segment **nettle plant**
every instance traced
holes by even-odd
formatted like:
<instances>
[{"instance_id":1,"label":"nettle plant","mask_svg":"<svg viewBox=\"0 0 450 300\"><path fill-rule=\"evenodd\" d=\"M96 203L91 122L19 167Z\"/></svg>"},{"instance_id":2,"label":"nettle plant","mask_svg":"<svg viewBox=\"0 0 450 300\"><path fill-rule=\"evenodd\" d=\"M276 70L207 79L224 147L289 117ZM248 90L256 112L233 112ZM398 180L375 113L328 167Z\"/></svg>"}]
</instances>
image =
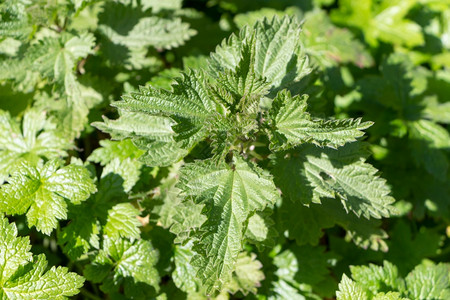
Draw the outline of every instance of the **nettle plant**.
<instances>
[{"instance_id":1,"label":"nettle plant","mask_svg":"<svg viewBox=\"0 0 450 300\"><path fill-rule=\"evenodd\" d=\"M309 243L316 244L322 234L321 230L338 224L349 230L354 241L365 247L384 248L382 237L386 234L367 219L389 217L394 211L389 188L373 166L366 162L367 152L365 144L358 140L373 123L355 119L322 119L308 113L308 96L304 94L311 69L301 41L301 24L294 18L285 17L259 21L251 27L246 26L223 42L208 59L208 67L203 69L191 69L184 71L169 90L148 86L124 96L122 101L114 102L120 117L114 120L106 119L93 125L123 143L131 142L140 149L139 161L150 167L165 167L173 165L171 177L160 188L158 197L167 202L161 206L150 203L150 217L154 214L161 216L158 223L176 235L175 261L176 269L172 276L176 286L187 292L214 295L223 290L246 293L253 290L264 275L255 276L260 268L254 255L247 254L248 245L255 245L260 249L275 244L269 241L283 235L298 240L299 244ZM274 209L280 215L291 213L285 218L278 218L282 224L275 225L271 217ZM250 278L245 279L245 263L253 266Z\"/></svg>"}]
</instances>

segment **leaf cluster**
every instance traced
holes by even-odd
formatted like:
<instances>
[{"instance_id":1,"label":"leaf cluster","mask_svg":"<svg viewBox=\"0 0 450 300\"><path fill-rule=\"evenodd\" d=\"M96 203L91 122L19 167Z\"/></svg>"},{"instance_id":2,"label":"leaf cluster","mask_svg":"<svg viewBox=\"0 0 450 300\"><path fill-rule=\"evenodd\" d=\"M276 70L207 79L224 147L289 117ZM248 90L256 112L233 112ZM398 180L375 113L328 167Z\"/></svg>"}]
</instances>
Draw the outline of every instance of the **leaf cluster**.
<instances>
[{"instance_id":1,"label":"leaf cluster","mask_svg":"<svg viewBox=\"0 0 450 300\"><path fill-rule=\"evenodd\" d=\"M65 0L51 1L6 0L0 3L0 299L267 299L450 299L449 277L450 227L450 147L449 4L447 0L373 0L270 0L256 1L222 0L189 1L175 0Z\"/></svg>"}]
</instances>

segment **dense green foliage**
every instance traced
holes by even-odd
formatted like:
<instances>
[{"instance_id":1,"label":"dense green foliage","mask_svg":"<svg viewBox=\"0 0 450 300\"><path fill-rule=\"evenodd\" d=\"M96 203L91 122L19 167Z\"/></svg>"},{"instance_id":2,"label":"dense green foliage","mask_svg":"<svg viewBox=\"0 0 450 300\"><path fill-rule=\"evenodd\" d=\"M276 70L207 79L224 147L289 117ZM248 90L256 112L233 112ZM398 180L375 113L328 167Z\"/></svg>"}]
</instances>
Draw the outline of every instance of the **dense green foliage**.
<instances>
[{"instance_id":1,"label":"dense green foliage","mask_svg":"<svg viewBox=\"0 0 450 300\"><path fill-rule=\"evenodd\" d=\"M450 132L450 2L446 0L311 0L307 1L175 0L4 0L0 4L0 299L213 299L450 299Z\"/></svg>"}]
</instances>

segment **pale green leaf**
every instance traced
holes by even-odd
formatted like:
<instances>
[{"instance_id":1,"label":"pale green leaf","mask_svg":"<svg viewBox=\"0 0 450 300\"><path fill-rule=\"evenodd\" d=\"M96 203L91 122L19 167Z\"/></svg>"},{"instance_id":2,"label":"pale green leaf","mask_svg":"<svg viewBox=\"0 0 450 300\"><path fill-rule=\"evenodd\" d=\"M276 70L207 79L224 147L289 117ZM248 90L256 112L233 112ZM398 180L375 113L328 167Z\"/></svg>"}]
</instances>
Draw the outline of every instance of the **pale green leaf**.
<instances>
[{"instance_id":1,"label":"pale green leaf","mask_svg":"<svg viewBox=\"0 0 450 300\"><path fill-rule=\"evenodd\" d=\"M426 99L426 103L424 103L426 106L422 113L423 113L424 117L438 123L450 124L450 102L438 103L437 101L433 101L433 99L427 98Z\"/></svg>"},{"instance_id":2,"label":"pale green leaf","mask_svg":"<svg viewBox=\"0 0 450 300\"><path fill-rule=\"evenodd\" d=\"M115 158L103 168L102 176L105 176L110 173L119 175L124 181L123 183L124 191L129 192L140 178L141 172L142 163L136 159L127 158L121 161L120 158Z\"/></svg>"},{"instance_id":3,"label":"pale green leaf","mask_svg":"<svg viewBox=\"0 0 450 300\"><path fill-rule=\"evenodd\" d=\"M179 161L188 154L188 151L182 148L179 143L173 142L157 142L147 143L146 144L144 140L140 140L135 143L142 149L148 150L140 157L140 161L148 166L153 167L161 166L162 167L169 166Z\"/></svg>"},{"instance_id":4,"label":"pale green leaf","mask_svg":"<svg viewBox=\"0 0 450 300\"><path fill-rule=\"evenodd\" d=\"M170 228L171 232L176 235L174 242L184 244L191 237L193 233L198 231L200 227L204 224L207 218L202 212L205 205L196 204L191 201L185 201L175 206L173 214L173 224Z\"/></svg>"},{"instance_id":5,"label":"pale green leaf","mask_svg":"<svg viewBox=\"0 0 450 300\"><path fill-rule=\"evenodd\" d=\"M150 6L154 6L154 4L148 3L144 3L144 7L133 7L130 5L126 5L119 3L106 3L104 11L100 18L99 31L113 43L117 45L122 45L128 48L146 48L150 46L162 49L169 49L182 45L193 36L196 34L196 31L190 28L189 24L185 23L179 18L171 16L165 17L152 15L143 11ZM165 5L158 5L162 8Z\"/></svg>"},{"instance_id":6,"label":"pale green leaf","mask_svg":"<svg viewBox=\"0 0 450 300\"><path fill-rule=\"evenodd\" d=\"M247 226L245 233L245 237L247 241L254 244L261 250L265 248L265 247L270 248L275 245L275 238L278 234L276 229L274 227L275 223L270 216L271 212L269 209L267 209L261 212L257 212L249 218Z\"/></svg>"},{"instance_id":7,"label":"pale green leaf","mask_svg":"<svg viewBox=\"0 0 450 300\"><path fill-rule=\"evenodd\" d=\"M59 161L51 161L41 167L34 167L23 165L8 179L8 184L3 184L0 191L2 196L0 204L0 211L10 214L26 214L29 227L34 226L40 231L48 235L57 227L58 220L63 220L67 218L67 201L76 204L86 200L90 195L96 191L96 187L89 175L89 172L83 166L71 165L59 167Z\"/></svg>"},{"instance_id":8,"label":"pale green leaf","mask_svg":"<svg viewBox=\"0 0 450 300\"><path fill-rule=\"evenodd\" d=\"M163 2L162 1L154 0L145 0L141 2L144 10L151 8L153 12L157 13L158 12L166 10L177 10L182 8L182 0L167 0Z\"/></svg>"},{"instance_id":9,"label":"pale green leaf","mask_svg":"<svg viewBox=\"0 0 450 300\"><path fill-rule=\"evenodd\" d=\"M34 110L30 110L24 113L22 124L11 118L9 114L0 110L0 182L4 181L10 173L22 163L25 162L35 167L42 158L51 159L62 157L67 155L66 151L71 147L67 139L60 135L56 128L55 124L47 118L45 113Z\"/></svg>"},{"instance_id":10,"label":"pale green leaf","mask_svg":"<svg viewBox=\"0 0 450 300\"><path fill-rule=\"evenodd\" d=\"M265 279L264 273L262 271L262 264L256 259L256 255L253 253L248 254L245 252L241 252L237 258L235 270L232 277L231 282L227 285L226 289L230 291L233 295L239 291L246 295L250 293L256 294L257 289L261 284L260 282Z\"/></svg>"},{"instance_id":11,"label":"pale green leaf","mask_svg":"<svg viewBox=\"0 0 450 300\"><path fill-rule=\"evenodd\" d=\"M339 284L339 291L336 292L336 299L339 300L351 300L356 299L367 300L369 299L363 288L349 278L344 274L340 283Z\"/></svg>"},{"instance_id":12,"label":"pale green leaf","mask_svg":"<svg viewBox=\"0 0 450 300\"><path fill-rule=\"evenodd\" d=\"M104 166L102 176L112 173L120 175L124 180L123 186L125 192L129 192L139 179L141 172L142 163L138 159L144 153L133 144L131 140L114 141L102 140L100 142L101 147L94 150L92 154L88 158L89 161L97 162Z\"/></svg>"},{"instance_id":13,"label":"pale green leaf","mask_svg":"<svg viewBox=\"0 0 450 300\"><path fill-rule=\"evenodd\" d=\"M377 294L371 299L374 300L410 300L407 298L401 297L401 294L397 292L388 292L386 293L382 292Z\"/></svg>"},{"instance_id":14,"label":"pale green leaf","mask_svg":"<svg viewBox=\"0 0 450 300\"><path fill-rule=\"evenodd\" d=\"M394 291L405 292L405 283L403 279L399 276L397 267L388 261L384 261L383 266L379 266L372 264L367 265L369 266L351 266L350 268L353 279L360 284L365 288L366 292L373 296L377 294L380 291Z\"/></svg>"},{"instance_id":15,"label":"pale green leaf","mask_svg":"<svg viewBox=\"0 0 450 300\"><path fill-rule=\"evenodd\" d=\"M238 256L242 248L244 224L253 212L262 210L267 206L271 206L275 203L279 196L270 176L255 165L247 162L237 156L230 165L222 162L217 164L211 160L187 164L181 170L179 187L185 196L194 198L197 203L204 203L208 208L207 213L207 220L202 226L204 233L199 236L200 240L196 244L195 250L200 251L200 255L194 257L195 265L198 265L200 269L198 274L205 285L208 293L221 289L230 279Z\"/></svg>"},{"instance_id":16,"label":"pale green leaf","mask_svg":"<svg viewBox=\"0 0 450 300\"><path fill-rule=\"evenodd\" d=\"M102 146L94 150L88 158L88 160L94 162L99 163L103 166L105 166L116 158L118 158L122 161L128 158L135 159L139 158L142 154L142 151L137 148L130 140L114 141L106 140L102 140L98 143Z\"/></svg>"},{"instance_id":17,"label":"pale green leaf","mask_svg":"<svg viewBox=\"0 0 450 300\"><path fill-rule=\"evenodd\" d=\"M59 38L47 37L30 47L27 52L26 57L30 62L32 69L53 80L65 86L68 95L75 95L78 90L76 80L74 76L75 66L78 59L85 57L92 52L95 39L91 33L87 33L79 36L74 36L70 38L63 36Z\"/></svg>"},{"instance_id":18,"label":"pale green leaf","mask_svg":"<svg viewBox=\"0 0 450 300\"><path fill-rule=\"evenodd\" d=\"M2 254L2 258L0 262L0 268L2 271L0 275L0 297L3 299L21 299L25 300L52 299L66 299L70 296L76 295L83 285L84 279L75 273L69 272L67 268L63 267L53 267L47 270L47 262L43 254L34 257L30 251L31 246L28 238L17 237L17 229L15 224L9 224L7 218L1 217L0 224L0 251Z\"/></svg>"},{"instance_id":19,"label":"pale green leaf","mask_svg":"<svg viewBox=\"0 0 450 300\"><path fill-rule=\"evenodd\" d=\"M450 148L450 134L445 128L429 120L419 120L408 123L411 149L411 153L416 163L425 167L425 169L437 179L440 180L445 180L449 166L449 162L445 151Z\"/></svg>"},{"instance_id":20,"label":"pale green leaf","mask_svg":"<svg viewBox=\"0 0 450 300\"><path fill-rule=\"evenodd\" d=\"M171 171L168 177L161 184L158 189L158 192L149 203L152 205L152 213L157 216L157 220L161 223L161 226L165 228L169 228L178 220L183 222L184 218L184 214L181 207L185 208L184 207L186 204L182 203L182 199L179 195L180 191L175 185L177 181L178 166L175 166ZM201 209L197 212L200 216Z\"/></svg>"},{"instance_id":21,"label":"pale green leaf","mask_svg":"<svg viewBox=\"0 0 450 300\"><path fill-rule=\"evenodd\" d=\"M192 250L192 241L183 246L179 245L175 245L174 258L175 268L172 274L173 281L178 288L187 293L192 293L197 292L201 290L201 284L195 275L197 270L190 262L195 254Z\"/></svg>"},{"instance_id":22,"label":"pale green leaf","mask_svg":"<svg viewBox=\"0 0 450 300\"><path fill-rule=\"evenodd\" d=\"M251 27L243 27L238 35L233 35L222 43L211 56L211 72L214 77L217 71L235 70L239 64L242 58L242 50L246 44L254 51L253 55L254 63L254 73L257 78L261 78L270 83L271 87L277 90L290 85L297 81L310 72L307 66L307 59L304 53L301 43L301 28L300 23L293 18L285 17L280 19L276 17L271 20L264 19L258 22Z\"/></svg>"},{"instance_id":23,"label":"pale green leaf","mask_svg":"<svg viewBox=\"0 0 450 300\"><path fill-rule=\"evenodd\" d=\"M126 237L138 239L140 236L140 232L139 227L141 224L137 218L140 213L138 209L134 207L131 203L120 203L113 206L108 212L108 216L103 230L105 234L112 238Z\"/></svg>"},{"instance_id":24,"label":"pale green leaf","mask_svg":"<svg viewBox=\"0 0 450 300\"><path fill-rule=\"evenodd\" d=\"M322 146L326 146L334 148L342 146L346 143L355 141L364 134L363 130L371 126L373 122L365 122L361 123L361 119L325 120L314 120L306 110L306 97L302 98L298 96L292 97L288 91L281 91L273 101L271 114L273 131L271 142L274 147L293 147L306 142L313 143Z\"/></svg>"},{"instance_id":25,"label":"pale green leaf","mask_svg":"<svg viewBox=\"0 0 450 300\"><path fill-rule=\"evenodd\" d=\"M12 56L16 55L17 51L18 51L20 46L21 46L21 42L15 39L11 38L6 38L1 41L0 42L0 53L10 56Z\"/></svg>"},{"instance_id":26,"label":"pale green leaf","mask_svg":"<svg viewBox=\"0 0 450 300\"><path fill-rule=\"evenodd\" d=\"M74 260L87 253L91 248L98 249L100 246L100 236L109 217L109 211L113 214L108 227L108 232L115 236L126 236L135 237L138 231L136 219L139 212L132 209L127 209L129 204L125 205L127 214L116 213L113 207L122 201L129 201L123 186L124 181L122 177L114 173L103 173L98 186L98 192L79 205L71 205L68 214L71 221L68 225L62 228L58 235L58 242L67 255ZM114 222L115 218L120 215L124 218Z\"/></svg>"},{"instance_id":27,"label":"pale green leaf","mask_svg":"<svg viewBox=\"0 0 450 300\"><path fill-rule=\"evenodd\" d=\"M117 239L106 236L105 235L102 248L91 263L85 267L84 274L87 279L95 283L101 283L100 288L107 293L116 293L123 285L125 296L132 297L137 294L150 296L158 289L159 279L158 272L155 267L155 265L158 259L157 254L149 241L139 240L132 242L125 239Z\"/></svg>"},{"instance_id":28,"label":"pale green leaf","mask_svg":"<svg viewBox=\"0 0 450 300\"><path fill-rule=\"evenodd\" d=\"M450 280L449 276L450 272L450 265L441 263L436 265L433 264L428 266L423 264L416 267L413 271L409 273L405 280L407 285L408 295L411 299L448 299L450 296Z\"/></svg>"},{"instance_id":29,"label":"pale green leaf","mask_svg":"<svg viewBox=\"0 0 450 300\"><path fill-rule=\"evenodd\" d=\"M388 0L380 1L363 0L359 1L345 0L341 0L339 9L332 12L331 16L333 21L342 24L359 28L364 31L366 41L372 46L378 46L380 41L397 45L404 45L410 47L418 46L424 44L424 38L420 26L416 23L406 17L418 0L396 0L392 1Z\"/></svg>"},{"instance_id":30,"label":"pale green leaf","mask_svg":"<svg viewBox=\"0 0 450 300\"><path fill-rule=\"evenodd\" d=\"M103 123L99 122L94 122L92 125L105 132L109 133L114 140L121 140L128 137L143 137L160 141L171 141L174 133L171 127L175 124L175 122L166 117L150 115L142 112L135 112L121 111L120 117L116 120L111 120L103 116Z\"/></svg>"}]
</instances>

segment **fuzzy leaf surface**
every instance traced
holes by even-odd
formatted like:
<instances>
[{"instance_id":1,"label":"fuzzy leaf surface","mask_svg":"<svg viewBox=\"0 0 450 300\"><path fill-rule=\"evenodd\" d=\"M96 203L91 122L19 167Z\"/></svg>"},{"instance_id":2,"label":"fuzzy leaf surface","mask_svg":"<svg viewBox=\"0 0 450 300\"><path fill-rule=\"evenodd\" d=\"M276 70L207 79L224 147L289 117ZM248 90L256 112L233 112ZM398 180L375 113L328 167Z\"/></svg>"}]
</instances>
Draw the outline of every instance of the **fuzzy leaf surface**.
<instances>
[{"instance_id":1,"label":"fuzzy leaf surface","mask_svg":"<svg viewBox=\"0 0 450 300\"><path fill-rule=\"evenodd\" d=\"M26 300L39 299L65 299L78 293L84 282L84 278L70 271L64 267L53 267L47 270L47 262L44 254L33 256L30 251L31 247L29 239L24 237L17 237L17 228L15 224L9 224L7 219L2 216L0 220L0 252L2 256L0 263L1 272L0 277L0 298L5 300L10 299L22 299Z\"/></svg>"},{"instance_id":2,"label":"fuzzy leaf surface","mask_svg":"<svg viewBox=\"0 0 450 300\"><path fill-rule=\"evenodd\" d=\"M272 133L272 146L294 147L306 142L313 143L320 146L326 146L334 148L342 146L346 143L355 141L364 134L362 130L366 129L372 125L372 122L361 122L361 119L327 120L314 120L306 110L306 97L294 96L293 98L288 91L281 91L273 101L271 113L273 130Z\"/></svg>"},{"instance_id":3,"label":"fuzzy leaf surface","mask_svg":"<svg viewBox=\"0 0 450 300\"><path fill-rule=\"evenodd\" d=\"M248 220L251 213L262 210L273 205L279 196L270 175L260 169L255 165L247 162L237 156L231 166L223 162L217 164L211 160L197 162L185 165L181 170L179 187L186 197L193 197L195 202L204 204L209 208L206 212L207 220L202 226L204 232L200 236L195 248L201 254L193 258L194 264L200 267L198 274L207 288L207 292L218 290L231 279L231 274L234 269L237 258L242 248L244 223Z\"/></svg>"},{"instance_id":4,"label":"fuzzy leaf surface","mask_svg":"<svg viewBox=\"0 0 450 300\"><path fill-rule=\"evenodd\" d=\"M389 194L390 190L385 181L377 175L377 169L365 162L367 153L358 143L351 143L338 149L322 149L315 146L305 146L289 154L278 154L275 162L276 166L274 170L282 192L292 199L299 200L304 203L319 202L321 197L339 199L347 211L352 211L358 216L378 218L387 217L396 210L390 205L395 201ZM300 190L296 188L296 183L301 183L303 188Z\"/></svg>"},{"instance_id":5,"label":"fuzzy leaf surface","mask_svg":"<svg viewBox=\"0 0 450 300\"><path fill-rule=\"evenodd\" d=\"M145 295L149 296L155 293L158 288L159 279L158 272L154 266L158 259L157 254L149 241L139 240L131 242L126 239L118 239L105 236L102 249L98 253L90 264L85 268L84 273L85 277L89 280L96 283L102 283L100 287L103 291L112 294L117 293L122 285L126 296L131 298Z\"/></svg>"},{"instance_id":6,"label":"fuzzy leaf surface","mask_svg":"<svg viewBox=\"0 0 450 300\"><path fill-rule=\"evenodd\" d=\"M49 162L43 166L38 168L22 165L8 180L8 184L4 184L1 188L0 211L13 215L26 213L29 228L36 225L36 229L48 235L57 227L58 220L63 220L67 218L67 202L78 204L86 199L97 190L95 185L89 175L89 172L83 166L71 165L60 167L59 162L54 160Z\"/></svg>"},{"instance_id":7,"label":"fuzzy leaf surface","mask_svg":"<svg viewBox=\"0 0 450 300\"><path fill-rule=\"evenodd\" d=\"M67 155L66 151L71 147L67 139L63 138L56 129L56 125L47 118L45 113L34 110L30 110L25 112L21 123L17 122L6 112L0 110L0 183L4 181L10 173L22 163L25 162L35 167L42 158L50 159L54 159Z\"/></svg>"},{"instance_id":8,"label":"fuzzy leaf surface","mask_svg":"<svg viewBox=\"0 0 450 300\"><path fill-rule=\"evenodd\" d=\"M307 66L307 59L303 51L300 38L301 32L301 27L298 21L293 18L285 17L280 19L276 17L270 20L266 19L257 22L251 27L247 27L242 28L238 35L233 35L222 43L211 56L211 65L212 73L219 71L234 70L239 64L243 56L242 49L245 49L244 45L248 45L255 44L250 48L254 49L254 71L256 76L270 82L271 87L278 90L297 81L310 72Z\"/></svg>"}]
</instances>

